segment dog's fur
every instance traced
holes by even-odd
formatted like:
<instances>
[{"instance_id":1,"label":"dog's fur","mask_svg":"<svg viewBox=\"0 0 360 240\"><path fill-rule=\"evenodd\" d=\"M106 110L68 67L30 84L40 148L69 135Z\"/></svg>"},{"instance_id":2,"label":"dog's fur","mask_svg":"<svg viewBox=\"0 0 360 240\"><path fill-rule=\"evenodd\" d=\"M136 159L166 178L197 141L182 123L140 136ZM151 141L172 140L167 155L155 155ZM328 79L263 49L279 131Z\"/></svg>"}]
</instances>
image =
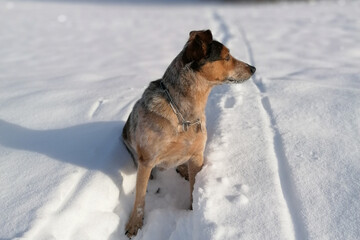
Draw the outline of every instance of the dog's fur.
<instances>
[{"instance_id":1,"label":"dog's fur","mask_svg":"<svg viewBox=\"0 0 360 240\"><path fill-rule=\"evenodd\" d=\"M225 83L241 83L250 78L256 69L251 66L232 57L226 47L213 39L211 30L204 31L192 31L183 49L168 67L162 79L151 82L139 101L135 105L124 127L122 135L124 143L131 154L138 168L137 174L135 203L129 220L126 226L126 234L130 237L136 234L143 223L146 188L152 170L155 166L161 169L167 169L181 165L179 169L181 174L188 177L190 183L191 203L194 183L196 174L201 170L203 163L203 154L207 138L205 110L207 99L213 86ZM201 123L192 125L185 129L181 120L170 105L171 101L176 106L184 119L192 122L199 119Z\"/></svg>"}]
</instances>

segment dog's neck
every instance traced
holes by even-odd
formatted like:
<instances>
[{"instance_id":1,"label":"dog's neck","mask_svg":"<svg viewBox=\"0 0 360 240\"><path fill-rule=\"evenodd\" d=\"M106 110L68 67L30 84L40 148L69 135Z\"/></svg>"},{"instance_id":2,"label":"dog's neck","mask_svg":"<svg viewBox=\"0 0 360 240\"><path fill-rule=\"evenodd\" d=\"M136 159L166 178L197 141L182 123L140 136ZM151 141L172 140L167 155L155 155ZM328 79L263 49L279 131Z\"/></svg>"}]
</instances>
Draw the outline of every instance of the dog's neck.
<instances>
[{"instance_id":1,"label":"dog's neck","mask_svg":"<svg viewBox=\"0 0 360 240\"><path fill-rule=\"evenodd\" d=\"M210 92L212 88L211 84L192 69L190 68L190 64L186 65L183 64L179 56L175 58L166 71L162 79L162 81L169 92L174 102L185 119L192 121L197 119L201 119L201 121L205 121L205 109L207 100Z\"/></svg>"}]
</instances>

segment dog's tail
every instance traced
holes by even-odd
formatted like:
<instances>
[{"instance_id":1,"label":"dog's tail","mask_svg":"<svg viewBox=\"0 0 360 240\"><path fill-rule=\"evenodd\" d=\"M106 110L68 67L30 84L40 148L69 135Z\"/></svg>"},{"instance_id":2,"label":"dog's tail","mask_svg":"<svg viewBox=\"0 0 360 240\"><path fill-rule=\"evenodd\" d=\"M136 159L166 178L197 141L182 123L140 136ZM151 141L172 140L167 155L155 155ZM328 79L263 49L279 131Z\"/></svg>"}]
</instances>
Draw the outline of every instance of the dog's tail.
<instances>
[{"instance_id":1,"label":"dog's tail","mask_svg":"<svg viewBox=\"0 0 360 240\"><path fill-rule=\"evenodd\" d=\"M130 154L136 167L137 167L137 161L136 157L137 155L135 151L132 146L131 146L129 141L130 127L130 120L131 114L130 114L127 120L127 121L124 126L122 133L122 141L124 144L127 150Z\"/></svg>"}]
</instances>

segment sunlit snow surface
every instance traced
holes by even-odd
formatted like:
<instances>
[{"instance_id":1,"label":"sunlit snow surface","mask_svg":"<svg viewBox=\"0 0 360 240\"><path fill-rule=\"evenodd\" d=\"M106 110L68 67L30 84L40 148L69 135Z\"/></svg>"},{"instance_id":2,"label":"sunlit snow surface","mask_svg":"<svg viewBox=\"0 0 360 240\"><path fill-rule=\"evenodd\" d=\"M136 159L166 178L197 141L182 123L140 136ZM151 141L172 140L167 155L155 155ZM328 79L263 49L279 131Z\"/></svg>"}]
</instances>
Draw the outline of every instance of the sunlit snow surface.
<instances>
[{"instance_id":1,"label":"sunlit snow surface","mask_svg":"<svg viewBox=\"0 0 360 240\"><path fill-rule=\"evenodd\" d=\"M196 178L193 211L186 210L189 204L189 185L172 170L158 173L149 183L146 199L145 224L134 239L202 239L262 239L360 239L360 2L337 2L225 6L217 5L133 5L56 2L12 2L2 1L0 7L0 239L69 240L127 239L123 230L133 205L136 171L130 157L118 139L122 128L133 106L150 81L160 78L168 65L182 48L190 31L196 29L211 29L215 38L227 45L233 55L257 67L257 74L243 85L220 86L213 89L206 108L208 136L204 168Z\"/></svg>"}]
</instances>

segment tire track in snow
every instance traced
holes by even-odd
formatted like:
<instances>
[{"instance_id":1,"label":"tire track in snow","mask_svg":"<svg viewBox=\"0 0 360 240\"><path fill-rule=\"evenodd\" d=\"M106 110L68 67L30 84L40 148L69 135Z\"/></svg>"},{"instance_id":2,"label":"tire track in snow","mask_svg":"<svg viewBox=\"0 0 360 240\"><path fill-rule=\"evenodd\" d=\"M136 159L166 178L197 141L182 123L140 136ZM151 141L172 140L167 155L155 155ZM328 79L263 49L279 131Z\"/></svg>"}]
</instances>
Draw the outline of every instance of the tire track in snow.
<instances>
[{"instance_id":1,"label":"tire track in snow","mask_svg":"<svg viewBox=\"0 0 360 240\"><path fill-rule=\"evenodd\" d=\"M301 240L304 239L308 239L308 235L304 225L304 221L301 215L299 207L301 205L300 201L297 197L297 194L291 176L291 170L284 148L283 140L279 131L268 96L265 97L266 89L262 81L262 78L255 73L252 78L253 82L260 94L262 107L266 115L266 120L269 124L271 140L273 148L271 154L276 161L281 190L282 195L287 207L287 211L290 217L295 239ZM247 50L249 59L251 65L255 66L255 60L252 48L250 43L243 28L239 29Z\"/></svg>"},{"instance_id":2,"label":"tire track in snow","mask_svg":"<svg viewBox=\"0 0 360 240\"><path fill-rule=\"evenodd\" d=\"M218 29L219 33L223 34L222 35L220 42L221 42L225 45L227 45L229 41L232 37L231 33L227 25L221 16L218 12L214 11L212 16L216 23L217 22L218 24L220 29Z\"/></svg>"},{"instance_id":3,"label":"tire track in snow","mask_svg":"<svg viewBox=\"0 0 360 240\"><path fill-rule=\"evenodd\" d=\"M205 186L207 192L202 202L204 206L210 206L217 201L224 201L225 209L223 211L218 209L210 211L204 207L199 209L206 213L204 219L214 224L212 234L208 239L239 239L246 235L257 238L258 234L252 232L254 228L259 223L246 224L239 228L235 222L251 222L247 215L253 208L252 200L254 195L249 186L251 182L243 182L246 180L235 170L241 168L242 161L238 159L239 153L241 148L236 144L240 143L237 136L231 133L238 131L237 122L242 118L240 114L236 113L237 117L231 117L243 104L243 100L244 92L235 86L228 84L217 86L211 91L207 105L207 126L208 133L207 152L211 158L210 168L215 166L216 171L210 173L217 177L215 182L211 184L211 188L215 185L219 184L221 191L218 190L209 196L206 196L211 191ZM233 40L234 36L231 26L225 20L220 11L214 10L208 13L215 38L232 49L236 47ZM220 219L223 217L235 220L230 225L226 220ZM236 210L229 211L225 210L226 208L230 209L235 208ZM209 215L218 216L221 218L213 218ZM256 101L252 106L258 108ZM218 152L212 156L212 152Z\"/></svg>"},{"instance_id":4,"label":"tire track in snow","mask_svg":"<svg viewBox=\"0 0 360 240\"><path fill-rule=\"evenodd\" d=\"M265 96L266 90L261 78L254 75L252 79L255 87L259 93L260 97L259 102L260 116L265 124L262 130L266 138L269 139L269 143L263 143L267 145L267 155L270 159L270 164L269 168L275 172L274 178L274 187L278 189L277 191L280 202L281 209L279 213L282 224L281 225L281 231L285 239L296 239L298 240L307 239L307 235L305 232L298 210L296 207L297 201L291 186L289 172L290 168L286 159L283 147L281 136L276 126L277 126L269 100L267 96ZM213 19L217 23L216 34L221 42L231 48L229 40L234 36L229 28L229 26L218 12L214 11L212 15ZM214 91L214 93L218 95L213 95L214 98L218 98L218 102L222 102L224 105L217 110L221 113L225 108L232 108L238 99L237 99L232 96L231 98L225 96L229 93L233 95L234 91L230 85L224 85ZM244 45L248 53L249 63L255 66L254 54L243 30L240 28L240 36L244 42ZM215 125L219 123L216 121ZM220 94L220 97L216 97Z\"/></svg>"},{"instance_id":5,"label":"tire track in snow","mask_svg":"<svg viewBox=\"0 0 360 240\"><path fill-rule=\"evenodd\" d=\"M227 101L223 99L225 99L228 94L230 90L230 85L221 85L213 88L209 96L207 106L212 106L211 111L212 113L216 112L217 114L209 114L210 107L207 107L206 114L207 118L206 123L207 128L208 142L212 142L214 135L217 134L222 135L222 133L218 133L219 129L220 128L216 127L219 123L221 114L223 111L223 107L217 104ZM215 10L208 11L208 16L210 23L211 29L216 29L212 31L214 36L216 35L219 40L224 44L228 43L232 36L231 35L228 27L224 21L219 13ZM230 107L232 105L230 101L226 106Z\"/></svg>"}]
</instances>

